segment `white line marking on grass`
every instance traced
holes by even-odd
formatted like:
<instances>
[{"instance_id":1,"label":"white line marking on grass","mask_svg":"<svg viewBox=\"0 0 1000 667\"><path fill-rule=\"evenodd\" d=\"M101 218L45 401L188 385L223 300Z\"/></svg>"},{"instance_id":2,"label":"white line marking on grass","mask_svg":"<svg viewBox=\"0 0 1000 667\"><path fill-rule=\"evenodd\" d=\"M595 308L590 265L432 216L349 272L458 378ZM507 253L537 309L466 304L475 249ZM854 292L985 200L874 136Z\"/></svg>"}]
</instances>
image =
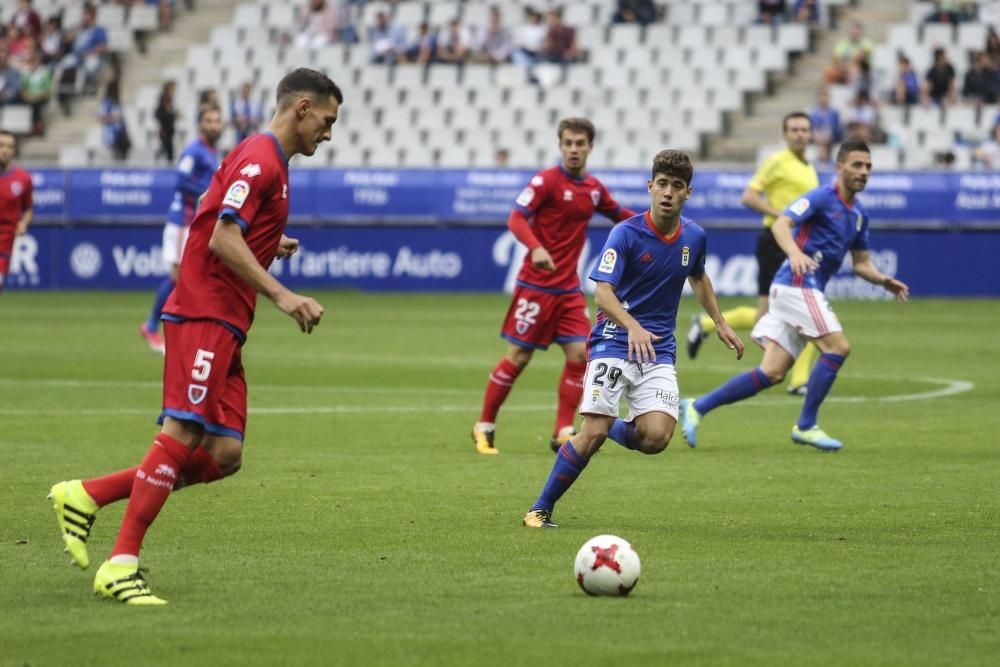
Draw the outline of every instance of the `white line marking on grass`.
<instances>
[{"instance_id":1,"label":"white line marking on grass","mask_svg":"<svg viewBox=\"0 0 1000 667\"><path fill-rule=\"evenodd\" d=\"M290 415L313 414L362 415L396 413L474 413L482 407L478 405L398 405L394 406L299 406L248 408L249 415ZM156 410L135 408L77 409L60 409L0 408L0 415L11 416L61 415L70 416L105 416L138 415L154 416ZM523 412L554 411L556 405L506 405L502 408L506 411Z\"/></svg>"}]
</instances>

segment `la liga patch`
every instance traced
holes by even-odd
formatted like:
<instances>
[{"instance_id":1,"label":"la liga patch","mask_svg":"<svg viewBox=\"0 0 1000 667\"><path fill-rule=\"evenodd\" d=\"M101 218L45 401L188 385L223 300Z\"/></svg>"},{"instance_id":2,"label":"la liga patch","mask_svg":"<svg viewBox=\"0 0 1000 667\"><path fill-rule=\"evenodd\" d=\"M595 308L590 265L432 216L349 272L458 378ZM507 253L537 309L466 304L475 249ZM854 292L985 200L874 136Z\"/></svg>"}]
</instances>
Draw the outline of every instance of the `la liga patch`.
<instances>
[{"instance_id":1,"label":"la liga patch","mask_svg":"<svg viewBox=\"0 0 1000 667\"><path fill-rule=\"evenodd\" d=\"M233 183L227 191L223 201L223 206L230 206L239 210L245 202L250 192L250 187L246 180L238 180Z\"/></svg>"}]
</instances>

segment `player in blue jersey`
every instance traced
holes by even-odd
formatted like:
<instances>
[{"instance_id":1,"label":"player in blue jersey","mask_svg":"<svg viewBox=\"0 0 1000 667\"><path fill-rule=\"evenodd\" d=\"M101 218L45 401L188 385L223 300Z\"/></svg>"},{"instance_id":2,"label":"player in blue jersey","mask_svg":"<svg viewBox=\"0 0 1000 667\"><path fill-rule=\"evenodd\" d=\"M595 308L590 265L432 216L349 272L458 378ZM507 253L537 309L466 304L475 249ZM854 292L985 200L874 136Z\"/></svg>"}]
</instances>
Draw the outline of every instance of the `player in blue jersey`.
<instances>
[{"instance_id":1,"label":"player in blue jersey","mask_svg":"<svg viewBox=\"0 0 1000 667\"><path fill-rule=\"evenodd\" d=\"M697 428L703 416L717 407L748 398L781 381L808 341L813 341L822 354L810 376L804 403L797 423L790 436L794 442L827 451L842 449L842 443L827 435L817 424L818 412L850 350L849 342L823 292L829 278L838 271L847 252L851 251L854 273L869 282L882 286L901 302L908 300L907 284L881 273L871 261L869 249L869 219L856 194L864 190L872 168L870 150L863 141L847 141L841 145L836 158L837 178L833 184L812 190L790 204L772 227L776 241L788 257L776 274L771 286L768 311L754 327L751 337L765 349L761 365L752 371L736 376L710 393L696 400L686 399L681 406L682 429L688 444L693 447L697 444Z\"/></svg>"},{"instance_id":2,"label":"player in blue jersey","mask_svg":"<svg viewBox=\"0 0 1000 667\"><path fill-rule=\"evenodd\" d=\"M162 309L177 281L180 261L190 225L194 218L200 196L206 191L219 164L217 144L223 128L221 114L217 107L204 107L198 112L199 137L190 143L183 152L177 168L177 185L164 228L162 246L163 262L170 271L159 287L148 319L140 328L140 333L154 352L164 354L164 343L159 331Z\"/></svg>"},{"instance_id":3,"label":"player in blue jersey","mask_svg":"<svg viewBox=\"0 0 1000 667\"><path fill-rule=\"evenodd\" d=\"M597 282L595 301L599 312L587 342L588 358L580 413L584 416L580 432L563 442L542 493L523 520L525 526L536 528L556 527L551 521L553 508L608 437L628 449L657 455L667 447L676 426L679 396L674 366L676 347L674 333L677 312L685 280L715 324L719 338L741 358L745 346L721 315L712 285L704 269L707 247L704 229L680 215L689 196L693 168L687 154L669 149L655 155L648 187L651 197L651 209L619 224L611 232L590 278ZM620 398L625 398L630 414L624 419L618 418Z\"/></svg>"}]
</instances>

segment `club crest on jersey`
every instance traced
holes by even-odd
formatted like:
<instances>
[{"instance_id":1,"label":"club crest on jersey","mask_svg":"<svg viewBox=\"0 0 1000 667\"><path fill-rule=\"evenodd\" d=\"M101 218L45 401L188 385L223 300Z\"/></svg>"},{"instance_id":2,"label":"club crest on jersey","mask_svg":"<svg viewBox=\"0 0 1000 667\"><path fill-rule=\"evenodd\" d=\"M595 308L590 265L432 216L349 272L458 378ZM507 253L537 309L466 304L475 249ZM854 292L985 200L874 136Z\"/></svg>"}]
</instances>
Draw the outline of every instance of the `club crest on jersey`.
<instances>
[{"instance_id":1,"label":"club crest on jersey","mask_svg":"<svg viewBox=\"0 0 1000 667\"><path fill-rule=\"evenodd\" d=\"M601 259L598 269L599 272L609 274L613 272L617 262L617 252L613 249L606 250Z\"/></svg>"},{"instance_id":2,"label":"club crest on jersey","mask_svg":"<svg viewBox=\"0 0 1000 667\"><path fill-rule=\"evenodd\" d=\"M248 178L252 178L262 173L261 170L260 165L256 163L252 163L245 166L239 173L244 176Z\"/></svg>"},{"instance_id":3,"label":"club crest on jersey","mask_svg":"<svg viewBox=\"0 0 1000 667\"><path fill-rule=\"evenodd\" d=\"M598 400L600 393L600 388L595 387L592 391L592 404L596 404Z\"/></svg>"},{"instance_id":4,"label":"club crest on jersey","mask_svg":"<svg viewBox=\"0 0 1000 667\"><path fill-rule=\"evenodd\" d=\"M572 191L567 189L568 190L564 190L564 201L572 201L573 197L573 195Z\"/></svg>"},{"instance_id":5,"label":"club crest on jersey","mask_svg":"<svg viewBox=\"0 0 1000 667\"><path fill-rule=\"evenodd\" d=\"M203 385L189 384L188 391L188 399L191 404L196 405L202 402L205 398L207 394L207 387Z\"/></svg>"},{"instance_id":6,"label":"club crest on jersey","mask_svg":"<svg viewBox=\"0 0 1000 667\"><path fill-rule=\"evenodd\" d=\"M21 195L23 191L23 184L18 181L13 181L10 188L12 193L15 197Z\"/></svg>"},{"instance_id":7,"label":"club crest on jersey","mask_svg":"<svg viewBox=\"0 0 1000 667\"><path fill-rule=\"evenodd\" d=\"M240 209L246 201L250 191L250 186L245 180L236 180L229 188L222 202L223 206L232 206L233 208Z\"/></svg>"},{"instance_id":8,"label":"club crest on jersey","mask_svg":"<svg viewBox=\"0 0 1000 667\"><path fill-rule=\"evenodd\" d=\"M682 266L688 266L689 262L690 254L690 250L689 246L682 246L681 262Z\"/></svg>"},{"instance_id":9,"label":"club crest on jersey","mask_svg":"<svg viewBox=\"0 0 1000 667\"><path fill-rule=\"evenodd\" d=\"M518 320L515 325L517 331L520 335L524 335L530 327L530 323L524 320Z\"/></svg>"},{"instance_id":10,"label":"club crest on jersey","mask_svg":"<svg viewBox=\"0 0 1000 667\"><path fill-rule=\"evenodd\" d=\"M599 203L600 199L600 192L596 189L590 191L590 196L594 206L596 207Z\"/></svg>"}]
</instances>

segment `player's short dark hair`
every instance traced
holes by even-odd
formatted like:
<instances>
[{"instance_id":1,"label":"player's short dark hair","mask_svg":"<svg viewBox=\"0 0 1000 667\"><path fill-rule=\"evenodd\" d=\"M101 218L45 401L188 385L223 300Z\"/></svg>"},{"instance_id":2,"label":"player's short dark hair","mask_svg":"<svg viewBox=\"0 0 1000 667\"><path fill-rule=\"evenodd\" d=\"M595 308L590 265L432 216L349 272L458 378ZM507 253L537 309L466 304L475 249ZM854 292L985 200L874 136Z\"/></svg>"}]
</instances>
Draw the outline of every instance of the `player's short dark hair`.
<instances>
[{"instance_id":1,"label":"player's short dark hair","mask_svg":"<svg viewBox=\"0 0 1000 667\"><path fill-rule=\"evenodd\" d=\"M221 117L221 110L219 106L214 104L204 104L199 107L197 118L197 122L200 124L206 114L213 112L219 113Z\"/></svg>"},{"instance_id":2,"label":"player's short dark hair","mask_svg":"<svg viewBox=\"0 0 1000 667\"><path fill-rule=\"evenodd\" d=\"M17 141L17 137L15 133L11 131L4 128L0 128L0 136L8 136L15 140L15 145Z\"/></svg>"},{"instance_id":3,"label":"player's short dark hair","mask_svg":"<svg viewBox=\"0 0 1000 667\"><path fill-rule=\"evenodd\" d=\"M784 116L782 123L782 131L786 132L788 128L788 122L793 119L800 118L804 119L810 122L811 127L811 117L807 113L800 111L795 111L789 113Z\"/></svg>"},{"instance_id":4,"label":"player's short dark hair","mask_svg":"<svg viewBox=\"0 0 1000 667\"><path fill-rule=\"evenodd\" d=\"M870 154L870 150L866 142L859 140L847 140L842 143L839 148L836 157L836 162L841 163L845 161L849 153L857 151L865 152Z\"/></svg>"},{"instance_id":5,"label":"player's short dark hair","mask_svg":"<svg viewBox=\"0 0 1000 667\"><path fill-rule=\"evenodd\" d=\"M279 107L285 99L296 94L307 94L316 98L323 97L332 97L336 99L339 105L343 103L343 95L341 90L331 79L321 72L307 68L298 68L286 75L278 84L276 96Z\"/></svg>"},{"instance_id":6,"label":"player's short dark hair","mask_svg":"<svg viewBox=\"0 0 1000 667\"><path fill-rule=\"evenodd\" d=\"M681 151L671 149L667 149L656 154L652 165L651 174L651 178L655 179L658 174L662 174L673 177L679 178L689 185L693 176L693 166L690 158L688 154Z\"/></svg>"},{"instance_id":7,"label":"player's short dark hair","mask_svg":"<svg viewBox=\"0 0 1000 667\"><path fill-rule=\"evenodd\" d=\"M569 117L561 120L557 129L557 135L561 143L563 132L566 130L576 133L586 133L589 143L593 144L595 138L596 132L595 128L592 122L585 118L579 117Z\"/></svg>"}]
</instances>

